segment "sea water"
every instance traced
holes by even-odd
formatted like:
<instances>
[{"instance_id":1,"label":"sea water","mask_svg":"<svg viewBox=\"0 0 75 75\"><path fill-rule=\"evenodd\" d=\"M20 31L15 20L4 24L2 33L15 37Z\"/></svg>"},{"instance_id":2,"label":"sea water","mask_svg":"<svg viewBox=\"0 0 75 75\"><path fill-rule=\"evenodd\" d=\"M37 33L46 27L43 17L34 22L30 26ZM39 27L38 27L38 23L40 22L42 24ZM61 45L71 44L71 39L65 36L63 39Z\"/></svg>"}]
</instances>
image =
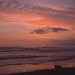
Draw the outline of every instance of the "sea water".
<instances>
[{"instance_id":1,"label":"sea water","mask_svg":"<svg viewBox=\"0 0 75 75\"><path fill-rule=\"evenodd\" d=\"M55 64L60 65L63 67L75 67L75 48L64 48L52 47L48 47L38 48L40 47L33 48L17 47L0 47L0 74L6 74L15 73L26 72L38 70L47 69L53 69Z\"/></svg>"}]
</instances>

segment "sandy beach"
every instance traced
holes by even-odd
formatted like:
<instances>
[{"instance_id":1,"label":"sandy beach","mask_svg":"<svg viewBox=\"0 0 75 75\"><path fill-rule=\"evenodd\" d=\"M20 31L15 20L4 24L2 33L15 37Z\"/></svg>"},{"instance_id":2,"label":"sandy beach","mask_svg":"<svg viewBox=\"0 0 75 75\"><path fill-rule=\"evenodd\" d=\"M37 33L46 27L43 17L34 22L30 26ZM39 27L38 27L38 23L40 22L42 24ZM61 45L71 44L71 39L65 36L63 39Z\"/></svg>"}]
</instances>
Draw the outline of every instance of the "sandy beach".
<instances>
[{"instance_id":1,"label":"sandy beach","mask_svg":"<svg viewBox=\"0 0 75 75\"><path fill-rule=\"evenodd\" d=\"M41 70L29 72L22 73L18 73L10 74L11 75L75 75L75 67L71 67L73 68L65 68L57 69L53 69Z\"/></svg>"}]
</instances>

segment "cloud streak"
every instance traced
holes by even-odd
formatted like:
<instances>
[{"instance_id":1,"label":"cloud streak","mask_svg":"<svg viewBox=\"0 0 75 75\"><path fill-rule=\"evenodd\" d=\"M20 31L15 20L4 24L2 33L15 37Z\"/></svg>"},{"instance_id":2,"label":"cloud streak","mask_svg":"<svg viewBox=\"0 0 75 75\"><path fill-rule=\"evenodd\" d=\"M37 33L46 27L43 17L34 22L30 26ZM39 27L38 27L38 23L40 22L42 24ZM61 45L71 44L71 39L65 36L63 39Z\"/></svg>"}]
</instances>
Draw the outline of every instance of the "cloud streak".
<instances>
[{"instance_id":1,"label":"cloud streak","mask_svg":"<svg viewBox=\"0 0 75 75\"><path fill-rule=\"evenodd\" d=\"M40 34L44 34L52 32L59 33L57 32L69 31L69 29L63 28L56 28L48 26L46 26L46 27L34 30L31 32L29 33L34 34L32 33Z\"/></svg>"},{"instance_id":2,"label":"cloud streak","mask_svg":"<svg viewBox=\"0 0 75 75\"><path fill-rule=\"evenodd\" d=\"M7 1L1 2L0 3L1 8L0 6L1 9L6 9L4 10L9 9L14 11L23 12L32 13L45 14L58 14L72 16L73 15L74 16L75 15L75 11L69 11L71 10L67 11L66 9L63 10L59 9L61 10L50 8L52 7L47 7L39 5L34 5L35 1L34 2L32 1L33 2L29 1L25 0L26 1L22 0L21 2L18 0L12 0L14 1L10 0L9 1L5 2ZM74 7L73 5L73 7L72 10ZM70 9L71 9L71 8L70 7Z\"/></svg>"},{"instance_id":3,"label":"cloud streak","mask_svg":"<svg viewBox=\"0 0 75 75\"><path fill-rule=\"evenodd\" d=\"M34 0L28 0L30 1L26 0L20 0L22 1L18 0L0 0L0 13L1 19L0 17L0 22L9 23L9 24L11 23L15 23L20 24L18 23L22 24L21 23L23 24L36 26L40 27L42 23L43 24L44 23L46 25L51 25L55 26L53 25L58 26L56 25L60 24L60 27L65 27L65 25L69 26L70 27L74 27L75 23L75 9L73 0L71 6L64 8L63 6L63 10L61 9L59 9L55 8L55 9L49 6L48 8L45 4L44 6L42 1L44 0L37 0L36 1ZM50 1L51 2L50 0L45 0L43 1L46 2L44 1L48 2L46 4ZM58 3L60 3L63 1L59 0L58 1ZM52 0L53 4L55 4L55 0L53 2ZM41 29L39 30L42 32L43 32ZM36 14L37 15L32 15L32 14ZM36 3L38 2L38 4L34 4ZM47 33L47 32L48 31L44 32ZM40 2L40 6L39 4ZM9 15L8 13L9 11ZM2 17L3 15L3 19ZM57 4L56 5L57 7Z\"/></svg>"},{"instance_id":4,"label":"cloud streak","mask_svg":"<svg viewBox=\"0 0 75 75\"><path fill-rule=\"evenodd\" d=\"M51 41L53 42L59 46L75 46L75 39L69 39L67 40L55 40Z\"/></svg>"},{"instance_id":5,"label":"cloud streak","mask_svg":"<svg viewBox=\"0 0 75 75\"><path fill-rule=\"evenodd\" d=\"M8 17L6 17L6 16L7 14L8 16L10 15L11 15L11 12L16 13L16 14L12 16L16 17L17 21L15 20L15 24L16 22L19 23L18 21L21 21L22 23L27 22L29 23L27 24L32 24L28 22L33 22L32 23L34 26L35 24L33 23L37 22L36 23L41 21L41 19L43 23L44 21L45 20L49 21L45 23L47 24L49 22L50 25L51 21L54 22L56 21L57 23L58 19L60 24L60 22L67 23L67 25L72 25L74 28L75 20L75 12L74 8L75 10L74 4L75 0L73 3L73 0L72 1L72 3L70 7L64 8L62 9L64 10L60 9L55 9L51 7L42 6L42 2L43 4L42 0L36 0L36 2L39 2L40 4L41 5L37 4L38 5L35 4L35 0L27 1L29 0L20 0L22 1L18 0L6 0L8 1L4 0L0 0L0 10L1 10L0 14L2 15L2 13L6 13L5 14L5 17L3 16L4 17L4 21L7 20L6 23L8 21L9 23L9 21ZM29 13L27 16L29 15L29 16L32 14L37 14L38 16L34 16L37 18L36 19L35 21L34 17L32 19L27 18L26 15L24 14ZM21 15L22 13L24 15L21 17L18 17L17 14ZM11 19L13 17L10 16L10 21L11 20L13 23L14 19ZM41 18L37 17L40 15L44 16L43 17L43 19L40 17ZM61 3L63 1L59 0L58 1L58 3ZM47 4L49 1L50 0L47 0ZM8 14L9 11L9 13L10 14L8 15ZM43 1L45 2L46 0ZM56 0L52 1L53 2ZM21 14L19 14L20 12ZM5 18L7 18L6 20ZM25 19L26 17L26 21ZM33 16L35 15L32 15ZM22 18L22 21L21 19Z\"/></svg>"}]
</instances>

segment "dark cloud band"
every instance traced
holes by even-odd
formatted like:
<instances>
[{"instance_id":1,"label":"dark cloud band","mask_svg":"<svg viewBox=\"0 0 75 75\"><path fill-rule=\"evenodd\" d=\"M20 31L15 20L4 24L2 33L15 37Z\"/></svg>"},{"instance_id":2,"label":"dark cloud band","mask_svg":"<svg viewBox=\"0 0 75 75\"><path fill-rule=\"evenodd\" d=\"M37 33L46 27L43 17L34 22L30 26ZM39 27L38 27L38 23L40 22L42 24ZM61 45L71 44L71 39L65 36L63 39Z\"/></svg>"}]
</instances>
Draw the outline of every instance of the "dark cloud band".
<instances>
[{"instance_id":1,"label":"dark cloud band","mask_svg":"<svg viewBox=\"0 0 75 75\"><path fill-rule=\"evenodd\" d=\"M47 26L46 27L38 29L32 31L31 34L35 33L38 34L45 34L50 32L54 32L57 33L61 31L69 31L69 29L63 28L54 28Z\"/></svg>"}]
</instances>

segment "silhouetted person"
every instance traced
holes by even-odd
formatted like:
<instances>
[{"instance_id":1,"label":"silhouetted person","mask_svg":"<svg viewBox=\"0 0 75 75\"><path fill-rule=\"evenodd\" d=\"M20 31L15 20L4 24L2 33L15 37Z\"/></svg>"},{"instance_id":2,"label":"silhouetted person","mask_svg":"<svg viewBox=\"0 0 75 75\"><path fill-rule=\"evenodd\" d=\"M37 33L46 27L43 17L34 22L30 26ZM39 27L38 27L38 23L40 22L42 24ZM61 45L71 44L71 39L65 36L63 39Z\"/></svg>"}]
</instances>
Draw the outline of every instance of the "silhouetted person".
<instances>
[{"instance_id":1,"label":"silhouetted person","mask_svg":"<svg viewBox=\"0 0 75 75\"><path fill-rule=\"evenodd\" d=\"M55 69L61 69L63 67L59 65L55 65Z\"/></svg>"}]
</instances>

